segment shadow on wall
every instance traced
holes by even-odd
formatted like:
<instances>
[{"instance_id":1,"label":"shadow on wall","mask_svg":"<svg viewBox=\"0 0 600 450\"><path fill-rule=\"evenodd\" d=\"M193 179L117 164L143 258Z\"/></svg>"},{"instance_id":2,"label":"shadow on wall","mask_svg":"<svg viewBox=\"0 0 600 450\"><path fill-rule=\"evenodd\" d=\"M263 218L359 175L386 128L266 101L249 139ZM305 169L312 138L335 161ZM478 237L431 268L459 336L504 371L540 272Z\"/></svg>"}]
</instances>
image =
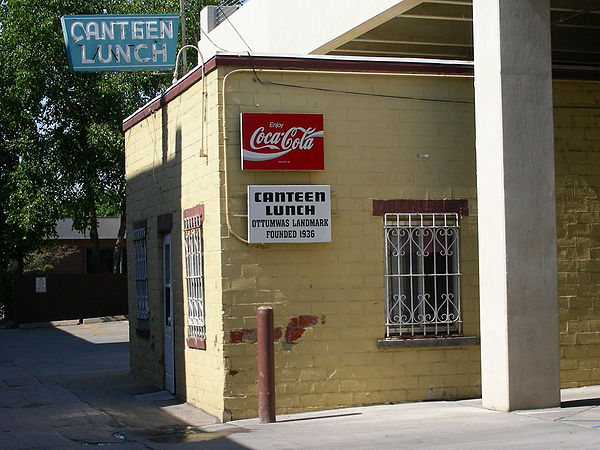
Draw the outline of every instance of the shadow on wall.
<instances>
[{"instance_id":1,"label":"shadow on wall","mask_svg":"<svg viewBox=\"0 0 600 450\"><path fill-rule=\"evenodd\" d=\"M152 160L151 167L140 170L134 167L127 170L128 227L131 231L134 222L146 223L146 260L148 311L148 321L137 320L136 272L134 253L129 242L128 261L131 327L134 331L131 335L132 356L131 361L133 373L159 385L166 386L165 364L173 356L174 362L175 394L186 399L185 351L185 326L183 302L183 288L181 206L181 172L182 132L181 125L177 123L174 134L167 103L161 97L160 108L146 119L141 126L148 135ZM170 320L172 332L167 333L167 313L172 309ZM164 345L168 335L173 337L173 346ZM167 235L172 240L169 247L162 246ZM170 253L165 255L167 247Z\"/></svg>"}]
</instances>

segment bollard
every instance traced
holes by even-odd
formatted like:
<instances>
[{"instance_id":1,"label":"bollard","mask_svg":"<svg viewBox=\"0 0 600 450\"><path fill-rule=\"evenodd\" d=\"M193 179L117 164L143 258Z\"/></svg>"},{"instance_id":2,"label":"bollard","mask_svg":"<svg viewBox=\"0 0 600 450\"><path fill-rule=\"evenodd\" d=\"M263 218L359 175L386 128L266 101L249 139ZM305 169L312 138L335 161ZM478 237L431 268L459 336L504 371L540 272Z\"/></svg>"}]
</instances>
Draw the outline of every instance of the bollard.
<instances>
[{"instance_id":1,"label":"bollard","mask_svg":"<svg viewBox=\"0 0 600 450\"><path fill-rule=\"evenodd\" d=\"M273 309L269 306L262 306L257 308L257 349L258 383L258 401L259 419L260 423L271 423L276 421L275 412L275 386L274 363L273 321Z\"/></svg>"}]
</instances>

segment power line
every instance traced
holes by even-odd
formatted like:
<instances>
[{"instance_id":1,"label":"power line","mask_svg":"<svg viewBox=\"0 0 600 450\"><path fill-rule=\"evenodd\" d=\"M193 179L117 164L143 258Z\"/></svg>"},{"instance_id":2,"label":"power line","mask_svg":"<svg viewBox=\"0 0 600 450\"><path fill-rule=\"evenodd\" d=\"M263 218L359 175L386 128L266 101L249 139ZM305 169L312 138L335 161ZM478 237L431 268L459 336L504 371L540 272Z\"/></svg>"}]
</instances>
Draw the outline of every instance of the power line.
<instances>
[{"instance_id":1,"label":"power line","mask_svg":"<svg viewBox=\"0 0 600 450\"><path fill-rule=\"evenodd\" d=\"M438 98L401 96L389 94L381 94L337 89L308 86L286 83L261 80L256 71L250 55L249 55L252 65L253 72L256 79L260 84L293 88L325 92L338 93L373 97L420 101L444 103L474 105L474 101L466 100L440 99Z\"/></svg>"},{"instance_id":2,"label":"power line","mask_svg":"<svg viewBox=\"0 0 600 450\"><path fill-rule=\"evenodd\" d=\"M253 51L237 29L230 20L228 16L223 10L219 4L217 7L225 17L225 19L229 22L231 26L251 53Z\"/></svg>"},{"instance_id":3,"label":"power line","mask_svg":"<svg viewBox=\"0 0 600 450\"><path fill-rule=\"evenodd\" d=\"M224 49L215 43L204 30L200 26L199 28L201 33L208 39L210 43L218 49L225 52L229 52L229 50Z\"/></svg>"},{"instance_id":4,"label":"power line","mask_svg":"<svg viewBox=\"0 0 600 450\"><path fill-rule=\"evenodd\" d=\"M557 26L555 25L565 24L569 22L587 14L596 10L600 9L600 4L597 5L586 10L581 11L570 16L563 18L551 23L551 26Z\"/></svg>"}]
</instances>

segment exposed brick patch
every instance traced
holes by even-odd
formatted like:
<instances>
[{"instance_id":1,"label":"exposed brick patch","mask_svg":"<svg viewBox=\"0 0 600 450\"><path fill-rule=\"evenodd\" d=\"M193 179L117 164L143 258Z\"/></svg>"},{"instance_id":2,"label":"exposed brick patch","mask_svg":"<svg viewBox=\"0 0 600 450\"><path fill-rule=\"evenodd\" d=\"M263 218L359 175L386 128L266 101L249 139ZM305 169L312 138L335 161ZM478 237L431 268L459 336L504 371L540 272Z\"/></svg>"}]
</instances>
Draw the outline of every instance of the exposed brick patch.
<instances>
[{"instance_id":1,"label":"exposed brick patch","mask_svg":"<svg viewBox=\"0 0 600 450\"><path fill-rule=\"evenodd\" d=\"M247 329L245 330L235 330L230 332L230 341L232 344L249 343L256 343L256 329ZM276 344L282 338L283 334L283 329L280 327L278 327L273 329L273 340Z\"/></svg>"},{"instance_id":2,"label":"exposed brick patch","mask_svg":"<svg viewBox=\"0 0 600 450\"><path fill-rule=\"evenodd\" d=\"M284 349L289 351L293 345L297 344L297 340L304 334L306 328L316 324L320 321L321 324L325 324L325 316L301 315L300 316L292 318L288 324L285 334L285 341L283 344Z\"/></svg>"},{"instance_id":3,"label":"exposed brick patch","mask_svg":"<svg viewBox=\"0 0 600 450\"><path fill-rule=\"evenodd\" d=\"M296 344L298 339L304 334L305 330L305 328L294 327L288 325L287 329L286 330L286 343L291 345L292 344Z\"/></svg>"},{"instance_id":4,"label":"exposed brick patch","mask_svg":"<svg viewBox=\"0 0 600 450\"><path fill-rule=\"evenodd\" d=\"M243 342L244 333L248 330L233 330L235 331L230 331L230 342L234 344L241 343Z\"/></svg>"},{"instance_id":5,"label":"exposed brick patch","mask_svg":"<svg viewBox=\"0 0 600 450\"><path fill-rule=\"evenodd\" d=\"M469 216L468 205L468 200L464 199L433 200L392 199L394 200L373 200L373 216L382 216L386 213L457 213L462 217Z\"/></svg>"},{"instance_id":6,"label":"exposed brick patch","mask_svg":"<svg viewBox=\"0 0 600 450\"><path fill-rule=\"evenodd\" d=\"M229 375L233 376L239 373L239 370L238 370L233 369L229 370Z\"/></svg>"},{"instance_id":7,"label":"exposed brick patch","mask_svg":"<svg viewBox=\"0 0 600 450\"><path fill-rule=\"evenodd\" d=\"M256 329L247 329L243 330L236 330L230 331L230 342L233 344L237 344L246 342L255 343L256 341Z\"/></svg>"},{"instance_id":8,"label":"exposed brick patch","mask_svg":"<svg viewBox=\"0 0 600 450\"><path fill-rule=\"evenodd\" d=\"M298 340L304 333L307 328L319 323L326 324L325 316L301 315L300 316L291 318L285 330L280 327L274 328L273 333L273 342L279 342L284 337L282 344L285 350L291 350L292 345L296 344ZM256 329L246 329L242 330L234 330L230 331L230 343L234 344L249 343L256 343Z\"/></svg>"}]
</instances>

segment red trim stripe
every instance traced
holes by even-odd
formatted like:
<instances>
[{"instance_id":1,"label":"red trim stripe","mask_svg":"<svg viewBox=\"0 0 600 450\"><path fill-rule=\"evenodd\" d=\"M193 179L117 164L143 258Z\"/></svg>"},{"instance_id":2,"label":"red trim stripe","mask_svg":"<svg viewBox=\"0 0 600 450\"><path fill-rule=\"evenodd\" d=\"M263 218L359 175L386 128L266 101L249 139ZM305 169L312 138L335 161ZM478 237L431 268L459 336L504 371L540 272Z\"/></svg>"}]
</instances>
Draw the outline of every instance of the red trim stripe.
<instances>
[{"instance_id":1,"label":"red trim stripe","mask_svg":"<svg viewBox=\"0 0 600 450\"><path fill-rule=\"evenodd\" d=\"M183 215L184 219L199 215L202 222L204 219L204 204L199 204L195 206L194 207L188 208L183 211Z\"/></svg>"},{"instance_id":2,"label":"red trim stripe","mask_svg":"<svg viewBox=\"0 0 600 450\"><path fill-rule=\"evenodd\" d=\"M473 76L473 66L469 64L446 64L437 62L376 61L354 60L341 60L317 58L275 57L238 55L216 55L205 63L204 70L206 75L221 66L227 67L264 69L325 70L369 72L381 72L419 74L440 74ZM128 130L177 97L187 90L202 78L202 69L198 67L187 75L186 78L167 90L163 95L154 99L136 113L123 122L123 132Z\"/></svg>"},{"instance_id":3,"label":"red trim stripe","mask_svg":"<svg viewBox=\"0 0 600 450\"><path fill-rule=\"evenodd\" d=\"M259 69L329 70L367 73L379 72L415 74L474 76L474 67L472 63L458 63L434 61L430 62L422 61L363 60L357 59L350 59L346 60L303 57L260 56L236 55L216 55L204 64L204 74L210 73L218 67L254 68ZM161 96L154 99L136 113L125 120L122 127L123 131L128 130L183 93L198 81L202 79L202 71L199 67L189 73L185 78L169 89ZM553 79L600 81L600 72L574 68L555 68L553 72Z\"/></svg>"},{"instance_id":4,"label":"red trim stripe","mask_svg":"<svg viewBox=\"0 0 600 450\"><path fill-rule=\"evenodd\" d=\"M392 199L394 200L373 200L373 216L382 216L387 213L458 213L460 217L469 216L468 205L468 201L464 199L433 200Z\"/></svg>"}]
</instances>

